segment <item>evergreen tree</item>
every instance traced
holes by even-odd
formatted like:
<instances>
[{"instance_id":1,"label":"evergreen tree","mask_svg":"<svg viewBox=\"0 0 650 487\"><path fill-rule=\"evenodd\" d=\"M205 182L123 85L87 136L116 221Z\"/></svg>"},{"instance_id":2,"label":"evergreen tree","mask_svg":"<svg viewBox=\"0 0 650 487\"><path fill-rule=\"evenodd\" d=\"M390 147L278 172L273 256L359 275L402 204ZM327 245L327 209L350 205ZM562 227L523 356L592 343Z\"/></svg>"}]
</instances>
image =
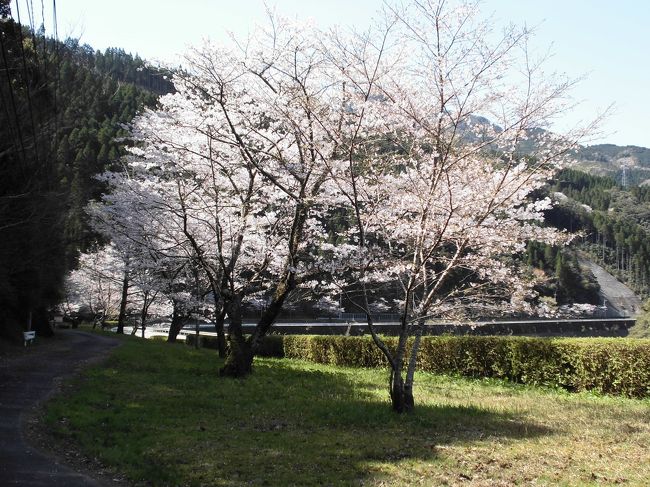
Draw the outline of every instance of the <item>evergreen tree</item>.
<instances>
[{"instance_id":1,"label":"evergreen tree","mask_svg":"<svg viewBox=\"0 0 650 487\"><path fill-rule=\"evenodd\" d=\"M47 309L58 302L63 275L75 262L78 250L89 247L97 238L88 227L84 209L90 199L99 197L106 188L94 176L107 169L117 167L123 143L115 140L125 135L122 124L128 123L143 106L154 106L158 95L173 90L170 82L158 83L154 91L143 82L151 78L163 78L164 72L146 66L142 60L120 50L110 49L103 54L70 38L63 43L44 38L42 32L33 33L13 21L7 0L0 2L0 34L0 189L0 334L16 337L31 324L42 333L47 333Z\"/></svg>"}]
</instances>

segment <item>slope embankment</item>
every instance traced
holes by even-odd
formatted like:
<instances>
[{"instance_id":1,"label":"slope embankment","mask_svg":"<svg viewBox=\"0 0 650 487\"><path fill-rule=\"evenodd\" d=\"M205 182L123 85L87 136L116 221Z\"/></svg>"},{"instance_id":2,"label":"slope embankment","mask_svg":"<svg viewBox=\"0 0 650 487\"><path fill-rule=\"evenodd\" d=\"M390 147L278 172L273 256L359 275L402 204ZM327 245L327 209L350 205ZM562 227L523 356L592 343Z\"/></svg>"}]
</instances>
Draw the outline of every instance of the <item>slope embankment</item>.
<instances>
[{"instance_id":1,"label":"slope embankment","mask_svg":"<svg viewBox=\"0 0 650 487\"><path fill-rule=\"evenodd\" d=\"M600 294L604 304L608 307L608 316L632 317L638 314L641 310L642 303L640 299L632 290L603 268L592 261L582 257L579 260L580 264L589 268L597 280L600 287Z\"/></svg>"}]
</instances>

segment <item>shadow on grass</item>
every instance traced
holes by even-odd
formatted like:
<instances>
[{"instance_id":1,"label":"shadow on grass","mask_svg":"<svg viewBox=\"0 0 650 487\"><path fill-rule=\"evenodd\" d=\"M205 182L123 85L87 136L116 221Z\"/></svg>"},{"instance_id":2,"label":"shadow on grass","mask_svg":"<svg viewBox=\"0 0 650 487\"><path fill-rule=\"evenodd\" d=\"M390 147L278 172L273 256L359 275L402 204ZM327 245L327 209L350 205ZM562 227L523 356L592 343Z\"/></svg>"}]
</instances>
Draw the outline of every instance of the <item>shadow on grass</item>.
<instances>
[{"instance_id":1,"label":"shadow on grass","mask_svg":"<svg viewBox=\"0 0 650 487\"><path fill-rule=\"evenodd\" d=\"M478 441L493 441L497 438L527 438L550 433L543 428L525 421L514 414L499 413L472 406L418 405L414 414L397 415L391 411L387 396L384 371L350 371L284 361L258 361L253 376L244 381L216 380L212 386L219 401L219 410L205 411L206 415L217 414L220 421L209 421L202 414L196 417L199 438L214 446L213 458L202 454L188 465L214 466L202 472L194 468L190 476L197 483L244 482L274 485L347 484L369 479L377 475L373 470L400 465L408 470L409 463L437 462L439 450L453 444L466 444ZM180 481L187 478L186 469L181 465L181 472L174 472L172 478L181 473Z\"/></svg>"},{"instance_id":2,"label":"shadow on grass","mask_svg":"<svg viewBox=\"0 0 650 487\"><path fill-rule=\"evenodd\" d=\"M535 437L552 433L511 413L496 412L473 406L430 405L436 398L428 397L429 405L416 405L414 414L397 415L391 411L387 398L386 371L340 369L284 360L257 360L253 375L245 380L220 379L215 375L220 364L214 355L169 347L165 353L155 352L156 360L141 368L135 360L143 360L141 352L118 351L107 369L97 370L84 383L75 397L67 398L57 405L70 428L69 435L78 439L87 451L128 474L133 480L144 480L153 485L323 485L358 483L388 473L397 466L409 470L418 464L445 461L439 455L440 450L455 444Z\"/></svg>"}]
</instances>

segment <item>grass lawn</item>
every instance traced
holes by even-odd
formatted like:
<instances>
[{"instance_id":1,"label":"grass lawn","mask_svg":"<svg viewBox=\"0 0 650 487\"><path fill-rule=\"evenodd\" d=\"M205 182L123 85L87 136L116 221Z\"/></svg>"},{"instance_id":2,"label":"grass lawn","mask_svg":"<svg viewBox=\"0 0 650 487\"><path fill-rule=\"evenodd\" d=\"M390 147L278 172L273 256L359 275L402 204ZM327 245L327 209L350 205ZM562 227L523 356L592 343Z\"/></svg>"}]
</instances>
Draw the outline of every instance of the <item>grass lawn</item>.
<instances>
[{"instance_id":1,"label":"grass lawn","mask_svg":"<svg viewBox=\"0 0 650 487\"><path fill-rule=\"evenodd\" d=\"M105 364L88 369L68 393L49 402L43 420L54 436L74 441L86 455L97 458L141 485L224 486L247 485L531 485L650 485L650 401L568 393L491 381L479 381L422 374L416 378L416 413L399 417L390 411L387 395L387 370L350 369L282 359L256 359L254 374L245 381L217 378L220 361L214 352L128 337Z\"/></svg>"}]
</instances>

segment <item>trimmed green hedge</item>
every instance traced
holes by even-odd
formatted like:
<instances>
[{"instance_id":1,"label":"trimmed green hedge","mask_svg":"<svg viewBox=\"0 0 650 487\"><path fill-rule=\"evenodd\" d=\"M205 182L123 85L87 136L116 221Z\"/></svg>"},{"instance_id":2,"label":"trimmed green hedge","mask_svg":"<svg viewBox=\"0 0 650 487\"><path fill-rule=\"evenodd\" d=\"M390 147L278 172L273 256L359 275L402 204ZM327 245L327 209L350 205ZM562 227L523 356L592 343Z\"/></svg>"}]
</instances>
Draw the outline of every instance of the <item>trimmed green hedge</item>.
<instances>
[{"instance_id":1,"label":"trimmed green hedge","mask_svg":"<svg viewBox=\"0 0 650 487\"><path fill-rule=\"evenodd\" d=\"M418 370L440 374L456 374L468 377L488 377L505 379L524 384L561 387L570 391L594 391L599 393L641 398L650 396L650 339L590 338L537 338L494 336L430 336L422 338L418 361ZM258 356L295 358L325 364L356 367L387 367L387 361L369 336L359 337L287 335L266 336ZM216 349L216 337L200 336L200 346ZM396 337L383 337L388 346L394 349L397 343ZM195 337L188 334L186 344L193 346Z\"/></svg>"},{"instance_id":2,"label":"trimmed green hedge","mask_svg":"<svg viewBox=\"0 0 650 487\"><path fill-rule=\"evenodd\" d=\"M269 335L263 338L260 349L258 351L257 355L264 357L284 357L283 344L283 337L278 335ZM201 348L218 349L218 342L216 336L199 335L199 345ZM185 344L193 347L195 345L196 335L192 334L186 336Z\"/></svg>"},{"instance_id":3,"label":"trimmed green hedge","mask_svg":"<svg viewBox=\"0 0 650 487\"><path fill-rule=\"evenodd\" d=\"M571 391L585 390L631 397L650 397L650 340L603 339L597 338L564 338L554 339L515 337L437 336L433 337L423 337L418 358L418 369L432 373L455 374L470 377L489 377L507 379L518 383L562 387ZM370 337L314 336L283 336L284 356L327 364L359 367L387 366L387 362ZM384 338L390 347L396 347L396 338Z\"/></svg>"}]
</instances>

